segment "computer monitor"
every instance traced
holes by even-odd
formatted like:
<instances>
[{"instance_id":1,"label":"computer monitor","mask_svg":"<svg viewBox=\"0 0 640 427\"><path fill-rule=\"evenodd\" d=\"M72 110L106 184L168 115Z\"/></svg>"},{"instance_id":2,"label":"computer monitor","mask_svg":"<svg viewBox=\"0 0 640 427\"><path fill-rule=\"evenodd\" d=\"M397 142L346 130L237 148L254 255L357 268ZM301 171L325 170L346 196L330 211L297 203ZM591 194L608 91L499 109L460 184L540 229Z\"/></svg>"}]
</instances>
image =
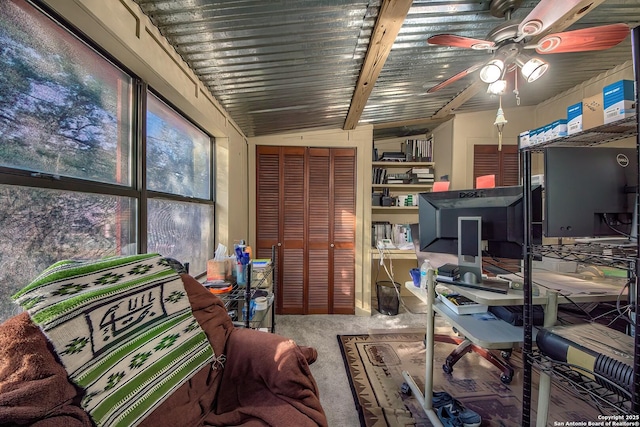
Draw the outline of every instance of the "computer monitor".
<instances>
[{"instance_id":1,"label":"computer monitor","mask_svg":"<svg viewBox=\"0 0 640 427\"><path fill-rule=\"evenodd\" d=\"M547 147L544 153L544 178L545 186L544 223L544 235L548 237L583 237L628 235L633 232L632 227L637 188L638 172L637 153L635 148L590 147Z\"/></svg>"},{"instance_id":2,"label":"computer monitor","mask_svg":"<svg viewBox=\"0 0 640 427\"><path fill-rule=\"evenodd\" d=\"M418 202L419 210L419 227L420 251L427 252L458 254L458 217L481 217L481 239L487 242L487 253L496 258L523 259L524 227L523 186L511 186L480 189L420 193ZM541 242L542 200L541 186L535 186L532 190L532 236L535 242Z\"/></svg>"}]
</instances>

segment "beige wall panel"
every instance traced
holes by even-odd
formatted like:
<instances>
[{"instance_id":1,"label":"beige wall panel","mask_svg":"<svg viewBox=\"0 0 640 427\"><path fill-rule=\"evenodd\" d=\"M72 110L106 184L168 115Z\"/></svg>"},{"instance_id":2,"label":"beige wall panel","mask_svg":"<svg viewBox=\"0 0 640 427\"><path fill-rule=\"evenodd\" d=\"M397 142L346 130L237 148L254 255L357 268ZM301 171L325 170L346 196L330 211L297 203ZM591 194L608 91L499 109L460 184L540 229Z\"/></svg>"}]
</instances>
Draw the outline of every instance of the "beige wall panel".
<instances>
[{"instance_id":1,"label":"beige wall panel","mask_svg":"<svg viewBox=\"0 0 640 427\"><path fill-rule=\"evenodd\" d=\"M536 108L536 122L533 127L542 126L559 119L566 119L567 111L567 107L582 101L584 98L593 96L601 92L604 87L621 79L633 80L633 64L629 61L607 72L601 74L550 99L540 104Z\"/></svg>"},{"instance_id":2,"label":"beige wall panel","mask_svg":"<svg viewBox=\"0 0 640 427\"><path fill-rule=\"evenodd\" d=\"M434 156L436 176L436 180L440 180L441 176L448 175L450 181L451 180L454 155L453 148L453 130L454 120L450 120L433 130L434 146Z\"/></svg>"},{"instance_id":3,"label":"beige wall panel","mask_svg":"<svg viewBox=\"0 0 640 427\"><path fill-rule=\"evenodd\" d=\"M496 110L473 113L466 113L456 114L453 126L453 146L452 151L454 155L452 160L451 183L451 189L473 188L473 144L498 144L498 129L493 125L498 107L496 102ZM522 131L530 129L534 123L535 107L518 107L514 108L504 109L504 115L508 122L504 127L502 144L517 144L519 135Z\"/></svg>"}]
</instances>

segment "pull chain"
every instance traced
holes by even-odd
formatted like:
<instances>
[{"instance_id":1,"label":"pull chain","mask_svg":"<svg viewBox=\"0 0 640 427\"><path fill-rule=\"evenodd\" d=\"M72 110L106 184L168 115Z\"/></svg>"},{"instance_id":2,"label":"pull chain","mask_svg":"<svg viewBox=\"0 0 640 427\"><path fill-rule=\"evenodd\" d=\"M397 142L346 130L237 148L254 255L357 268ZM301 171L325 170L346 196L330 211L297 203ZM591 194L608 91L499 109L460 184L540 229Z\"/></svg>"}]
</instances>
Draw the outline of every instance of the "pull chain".
<instances>
[{"instance_id":1,"label":"pull chain","mask_svg":"<svg viewBox=\"0 0 640 427\"><path fill-rule=\"evenodd\" d=\"M517 106L520 106L520 100L518 86L518 81L517 68L514 72L514 88L513 93L515 94Z\"/></svg>"}]
</instances>

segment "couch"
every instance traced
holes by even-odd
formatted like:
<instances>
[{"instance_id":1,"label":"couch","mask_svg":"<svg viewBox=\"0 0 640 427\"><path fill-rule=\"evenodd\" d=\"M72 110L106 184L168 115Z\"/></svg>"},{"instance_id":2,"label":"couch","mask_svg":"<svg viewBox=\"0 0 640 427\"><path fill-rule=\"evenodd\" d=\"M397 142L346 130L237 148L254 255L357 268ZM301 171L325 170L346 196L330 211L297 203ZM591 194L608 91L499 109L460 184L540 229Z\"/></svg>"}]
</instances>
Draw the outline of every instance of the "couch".
<instances>
[{"instance_id":1,"label":"couch","mask_svg":"<svg viewBox=\"0 0 640 427\"><path fill-rule=\"evenodd\" d=\"M190 310L206 339L209 359L162 397L134 422L120 425L164 426L327 426L327 420L319 399L318 388L309 368L318 355L315 349L298 345L285 337L265 332L234 327L220 299L211 293L192 277L183 272L175 273L178 289L185 289ZM42 311L30 309L0 324L0 426L20 425L73 427L77 426L116 425L87 410L88 392L75 377L78 371L71 365L81 358L81 353L76 357L55 342L61 336L42 321ZM135 408L131 403L153 394L153 390L130 393L123 401ZM34 298L26 298L27 293L16 299L32 309ZM106 356L97 349L96 343L92 343L93 358ZM57 293L61 300L72 301L68 296ZM126 339L113 348L120 348L128 343ZM171 376L177 369L173 368L163 375ZM135 319L149 317L149 310ZM88 318L86 313L77 318ZM112 333L105 327L104 334Z\"/></svg>"}]
</instances>

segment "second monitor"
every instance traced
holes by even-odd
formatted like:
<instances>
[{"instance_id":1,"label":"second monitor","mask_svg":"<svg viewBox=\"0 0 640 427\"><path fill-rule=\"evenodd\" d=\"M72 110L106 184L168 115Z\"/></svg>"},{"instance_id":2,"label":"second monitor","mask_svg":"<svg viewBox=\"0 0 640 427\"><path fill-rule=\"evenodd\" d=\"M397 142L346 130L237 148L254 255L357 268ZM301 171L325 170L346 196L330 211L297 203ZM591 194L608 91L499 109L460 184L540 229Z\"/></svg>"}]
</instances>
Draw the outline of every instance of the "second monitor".
<instances>
[{"instance_id":1,"label":"second monitor","mask_svg":"<svg viewBox=\"0 0 640 427\"><path fill-rule=\"evenodd\" d=\"M420 250L426 252L458 254L458 217L480 217L482 222L481 227L481 240L486 241L488 255L499 258L522 259L524 238L524 204L522 186L511 186L483 189L458 190L443 192L428 192L419 194L419 206ZM540 242L542 234L542 190L537 185L532 191L531 203L532 215L532 235L534 243Z\"/></svg>"}]
</instances>

